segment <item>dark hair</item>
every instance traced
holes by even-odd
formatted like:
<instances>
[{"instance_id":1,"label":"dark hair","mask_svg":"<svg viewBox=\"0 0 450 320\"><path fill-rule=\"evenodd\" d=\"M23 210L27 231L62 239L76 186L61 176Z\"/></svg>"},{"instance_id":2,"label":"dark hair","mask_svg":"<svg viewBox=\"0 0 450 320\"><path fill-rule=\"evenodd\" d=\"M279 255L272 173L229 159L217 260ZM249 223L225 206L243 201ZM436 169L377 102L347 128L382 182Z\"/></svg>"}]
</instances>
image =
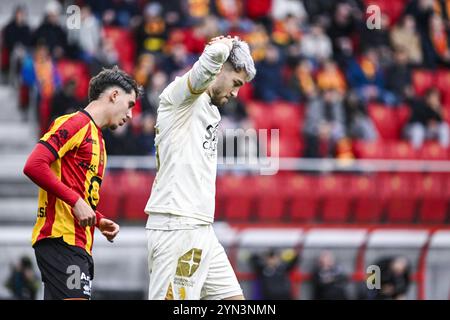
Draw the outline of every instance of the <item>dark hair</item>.
<instances>
[{"instance_id":1,"label":"dark hair","mask_svg":"<svg viewBox=\"0 0 450 320\"><path fill-rule=\"evenodd\" d=\"M89 102L93 101L98 99L101 94L107 89L114 86L117 86L124 90L128 94L134 90L137 98L141 95L141 88L132 77L116 66L112 67L114 68L108 69L104 68L101 72L92 78L89 83L89 90L88 94Z\"/></svg>"},{"instance_id":2,"label":"dark hair","mask_svg":"<svg viewBox=\"0 0 450 320\"><path fill-rule=\"evenodd\" d=\"M424 94L425 98L429 98L432 95L436 93L440 96L438 97L441 98L441 93L438 88L434 87L430 87L426 89Z\"/></svg>"},{"instance_id":3,"label":"dark hair","mask_svg":"<svg viewBox=\"0 0 450 320\"><path fill-rule=\"evenodd\" d=\"M20 260L22 268L27 269L31 269L32 267L32 263L31 259L27 256L22 256Z\"/></svg>"}]
</instances>

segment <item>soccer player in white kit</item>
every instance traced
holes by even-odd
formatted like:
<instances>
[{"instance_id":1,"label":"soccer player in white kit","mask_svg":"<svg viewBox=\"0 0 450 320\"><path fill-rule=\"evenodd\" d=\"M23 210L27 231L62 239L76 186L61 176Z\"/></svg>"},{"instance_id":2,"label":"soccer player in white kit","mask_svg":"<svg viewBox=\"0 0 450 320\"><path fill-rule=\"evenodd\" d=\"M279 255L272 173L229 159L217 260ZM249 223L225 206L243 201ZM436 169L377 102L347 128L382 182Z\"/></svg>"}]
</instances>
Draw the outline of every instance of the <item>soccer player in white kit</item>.
<instances>
[{"instance_id":1,"label":"soccer player in white kit","mask_svg":"<svg viewBox=\"0 0 450 320\"><path fill-rule=\"evenodd\" d=\"M189 71L169 84L161 94L157 117L155 142L156 148L157 173L145 211L149 216L146 224L148 243L148 257L150 281L149 286L149 300L163 299L186 300L211 299L244 299L243 293L230 263L222 246L218 241L212 226L215 206L215 184L217 164L217 131L220 119L220 114L217 107L223 106L230 98L236 97L241 86L254 78L256 71L248 45L237 38L220 36L213 39L208 43L199 59Z\"/></svg>"}]
</instances>

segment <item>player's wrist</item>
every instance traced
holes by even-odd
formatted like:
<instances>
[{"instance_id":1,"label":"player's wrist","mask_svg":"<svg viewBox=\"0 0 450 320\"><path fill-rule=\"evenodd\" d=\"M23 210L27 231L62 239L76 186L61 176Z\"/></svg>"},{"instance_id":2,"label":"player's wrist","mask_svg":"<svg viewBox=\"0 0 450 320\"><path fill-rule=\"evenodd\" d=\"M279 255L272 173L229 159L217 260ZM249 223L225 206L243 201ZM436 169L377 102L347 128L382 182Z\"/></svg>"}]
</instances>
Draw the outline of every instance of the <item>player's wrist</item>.
<instances>
[{"instance_id":1,"label":"player's wrist","mask_svg":"<svg viewBox=\"0 0 450 320\"><path fill-rule=\"evenodd\" d=\"M75 207L80 205L80 200L84 201L80 196L76 195L77 196L71 197L73 198L68 201L70 201L69 205L73 208L75 208Z\"/></svg>"},{"instance_id":2,"label":"player's wrist","mask_svg":"<svg viewBox=\"0 0 450 320\"><path fill-rule=\"evenodd\" d=\"M96 227L99 228L100 228L100 226L101 220L105 218L105 216L98 211L95 211L96 217Z\"/></svg>"}]
</instances>

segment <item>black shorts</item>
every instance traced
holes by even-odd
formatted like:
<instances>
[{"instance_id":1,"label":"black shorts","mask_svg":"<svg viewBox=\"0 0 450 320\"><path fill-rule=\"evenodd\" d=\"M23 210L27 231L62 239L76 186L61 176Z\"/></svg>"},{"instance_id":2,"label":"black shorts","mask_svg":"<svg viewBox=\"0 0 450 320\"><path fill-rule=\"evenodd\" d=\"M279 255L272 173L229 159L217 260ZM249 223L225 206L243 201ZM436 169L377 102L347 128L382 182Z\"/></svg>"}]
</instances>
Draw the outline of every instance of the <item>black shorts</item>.
<instances>
[{"instance_id":1,"label":"black shorts","mask_svg":"<svg viewBox=\"0 0 450 320\"><path fill-rule=\"evenodd\" d=\"M91 290L94 271L93 259L85 250L79 247L69 245L64 242L62 238L46 238L35 243L34 247L37 263L40 270L44 287L44 300L56 300L80 298L87 299L91 299Z\"/></svg>"}]
</instances>

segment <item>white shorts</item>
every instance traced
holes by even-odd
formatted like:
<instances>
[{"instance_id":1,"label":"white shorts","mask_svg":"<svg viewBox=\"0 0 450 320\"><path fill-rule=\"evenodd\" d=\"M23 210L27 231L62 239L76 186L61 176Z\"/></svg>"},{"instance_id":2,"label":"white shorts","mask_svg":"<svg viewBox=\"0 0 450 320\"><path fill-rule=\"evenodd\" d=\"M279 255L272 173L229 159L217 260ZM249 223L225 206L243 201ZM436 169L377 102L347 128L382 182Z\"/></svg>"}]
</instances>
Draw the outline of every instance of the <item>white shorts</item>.
<instances>
[{"instance_id":1,"label":"white shorts","mask_svg":"<svg viewBox=\"0 0 450 320\"><path fill-rule=\"evenodd\" d=\"M214 232L212 225L199 225L191 229L177 230L147 230L148 246L149 254L148 258L150 282L149 287L149 300L197 300L201 299L218 300L242 294L242 290L222 245L219 242Z\"/></svg>"}]
</instances>

